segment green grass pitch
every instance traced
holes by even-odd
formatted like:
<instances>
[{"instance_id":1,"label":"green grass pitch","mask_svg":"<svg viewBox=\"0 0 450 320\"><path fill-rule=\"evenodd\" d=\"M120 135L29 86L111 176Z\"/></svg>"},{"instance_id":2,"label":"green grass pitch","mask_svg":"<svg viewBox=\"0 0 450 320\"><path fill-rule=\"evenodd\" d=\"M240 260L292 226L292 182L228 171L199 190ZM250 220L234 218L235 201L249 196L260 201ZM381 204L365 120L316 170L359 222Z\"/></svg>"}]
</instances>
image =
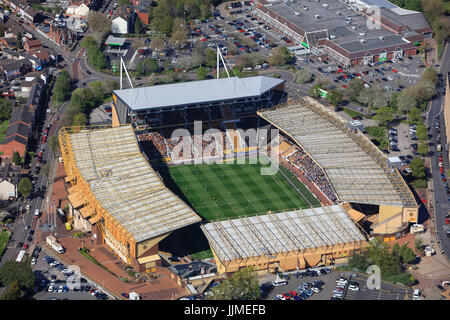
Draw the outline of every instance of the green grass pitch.
<instances>
[{"instance_id":1,"label":"green grass pitch","mask_svg":"<svg viewBox=\"0 0 450 320\"><path fill-rule=\"evenodd\" d=\"M212 220L267 213L267 211L278 212L301 208L316 207L320 205L316 198L305 188L301 191L302 195L295 190L279 172L275 175L260 175L261 164L246 164L226 163L222 164L181 165L169 167L169 171L172 178L197 212L206 220Z\"/></svg>"}]
</instances>

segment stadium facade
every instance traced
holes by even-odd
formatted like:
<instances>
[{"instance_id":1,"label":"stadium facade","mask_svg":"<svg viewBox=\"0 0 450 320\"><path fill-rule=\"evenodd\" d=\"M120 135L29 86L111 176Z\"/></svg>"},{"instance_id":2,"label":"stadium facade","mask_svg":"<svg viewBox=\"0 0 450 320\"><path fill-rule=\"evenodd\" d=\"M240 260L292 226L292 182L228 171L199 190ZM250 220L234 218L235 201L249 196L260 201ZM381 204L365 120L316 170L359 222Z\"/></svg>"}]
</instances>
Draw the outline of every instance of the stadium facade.
<instances>
[{"instance_id":1,"label":"stadium facade","mask_svg":"<svg viewBox=\"0 0 450 320\"><path fill-rule=\"evenodd\" d=\"M60 131L59 137L65 169L67 176L70 217L74 220L84 220L83 225L89 227L98 243L105 243L126 264L131 264L138 271L151 271L162 262L158 254L158 243L175 230L198 222L202 219L191 208L165 187L161 180L141 153L134 130L131 125L110 128L65 128Z\"/></svg>"},{"instance_id":2,"label":"stadium facade","mask_svg":"<svg viewBox=\"0 0 450 320\"><path fill-rule=\"evenodd\" d=\"M255 115L257 110L277 104L283 98L285 80L262 76L242 78L233 77L171 84L119 90L113 90L113 113L112 118L113 126L121 124L132 123L137 127L148 128L147 124L157 126L164 120L165 114L176 111L187 111L193 109L212 108L222 105L232 106L246 104L254 109L251 114Z\"/></svg>"},{"instance_id":3,"label":"stadium facade","mask_svg":"<svg viewBox=\"0 0 450 320\"><path fill-rule=\"evenodd\" d=\"M432 37L432 30L422 13L399 8L386 0L363 0L351 1L329 0L325 1L279 0L259 0L253 13L261 20L278 32L291 39L294 43L303 47L319 57L328 56L346 66L366 65L417 54L417 47L421 46L425 39Z\"/></svg>"}]
</instances>

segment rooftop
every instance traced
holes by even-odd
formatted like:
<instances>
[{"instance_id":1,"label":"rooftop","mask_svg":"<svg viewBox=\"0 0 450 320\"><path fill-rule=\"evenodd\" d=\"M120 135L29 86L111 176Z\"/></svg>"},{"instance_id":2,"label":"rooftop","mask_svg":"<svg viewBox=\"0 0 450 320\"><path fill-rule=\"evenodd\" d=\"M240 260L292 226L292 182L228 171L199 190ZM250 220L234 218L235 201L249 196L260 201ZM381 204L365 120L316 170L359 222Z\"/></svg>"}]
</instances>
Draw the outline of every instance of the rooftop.
<instances>
[{"instance_id":1,"label":"rooftop","mask_svg":"<svg viewBox=\"0 0 450 320\"><path fill-rule=\"evenodd\" d=\"M366 240L364 236L341 205L323 207L285 212L220 221L205 224L201 227L211 246L220 261L230 261L236 259L243 259L261 256L274 256L280 253L285 253L326 246L340 245L347 243L359 243Z\"/></svg>"},{"instance_id":2,"label":"rooftop","mask_svg":"<svg viewBox=\"0 0 450 320\"><path fill-rule=\"evenodd\" d=\"M261 116L283 131L299 144L324 171L335 191L340 201L347 202L404 207L418 207L414 196L398 171L390 165L389 161L384 155L368 138L358 131L353 133L347 127L347 121L342 118L310 97L305 97L300 101L290 106L259 112Z\"/></svg>"},{"instance_id":3,"label":"rooftop","mask_svg":"<svg viewBox=\"0 0 450 320\"><path fill-rule=\"evenodd\" d=\"M70 134L69 139L74 158L74 163L84 180L89 184L91 192L108 214L130 233L139 242L146 240L200 221L200 217L195 214L193 210L170 191L166 187L143 156L140 151L132 126L122 126L113 128L93 130L83 130L77 133Z\"/></svg>"},{"instance_id":4,"label":"rooftop","mask_svg":"<svg viewBox=\"0 0 450 320\"><path fill-rule=\"evenodd\" d=\"M256 77L239 78L235 77L195 81L171 84L142 87L132 89L114 90L114 94L128 106L132 110L142 110L172 106L177 106L228 100L259 96L266 92L283 83L285 80L262 76L254 76Z\"/></svg>"},{"instance_id":5,"label":"rooftop","mask_svg":"<svg viewBox=\"0 0 450 320\"><path fill-rule=\"evenodd\" d=\"M125 38L113 37L115 36L109 35L106 41L105 42L106 45L114 45L123 46L127 39Z\"/></svg>"}]
</instances>

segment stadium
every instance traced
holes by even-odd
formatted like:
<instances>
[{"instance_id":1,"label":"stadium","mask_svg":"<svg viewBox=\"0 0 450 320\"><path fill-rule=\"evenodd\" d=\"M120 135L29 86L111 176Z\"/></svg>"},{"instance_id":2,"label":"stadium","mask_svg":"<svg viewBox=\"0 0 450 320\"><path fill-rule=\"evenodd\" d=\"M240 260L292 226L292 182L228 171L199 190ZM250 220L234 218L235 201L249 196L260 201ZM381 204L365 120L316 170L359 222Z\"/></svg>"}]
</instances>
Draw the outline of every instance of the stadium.
<instances>
[{"instance_id":1,"label":"stadium","mask_svg":"<svg viewBox=\"0 0 450 320\"><path fill-rule=\"evenodd\" d=\"M349 129L346 122L333 112L313 99L307 98L282 104L284 81L267 77L204 80L190 87L185 83L113 91L113 127L75 127L62 129L59 136L67 177L70 207L70 214L82 229L90 229L99 243L104 243L127 264L131 264L139 271L151 271L162 264L161 253L168 253L176 257L193 256L210 252L220 273L234 272L245 266L252 266L264 272L340 263L366 246L369 236L382 236L387 241L400 235L410 224L417 222L418 207L413 194L397 170L363 134ZM273 175L260 175L261 169L272 165L268 158L279 159L280 169ZM244 129L276 129L266 137L248 137ZM209 129L215 129L211 139L199 139ZM180 129L185 134L175 137L171 134ZM177 149L180 142L193 148ZM256 89L240 91L240 86ZM210 150L208 159L204 158L205 150ZM200 96L200 87L207 92Z\"/></svg>"}]
</instances>

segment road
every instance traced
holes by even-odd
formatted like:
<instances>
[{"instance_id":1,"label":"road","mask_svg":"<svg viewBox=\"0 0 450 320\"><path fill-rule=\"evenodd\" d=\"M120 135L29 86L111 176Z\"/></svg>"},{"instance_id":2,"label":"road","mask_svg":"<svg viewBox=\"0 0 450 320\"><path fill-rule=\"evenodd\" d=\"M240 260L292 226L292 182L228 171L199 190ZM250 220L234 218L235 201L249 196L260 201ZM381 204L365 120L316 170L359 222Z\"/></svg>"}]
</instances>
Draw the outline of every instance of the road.
<instances>
[{"instance_id":1,"label":"road","mask_svg":"<svg viewBox=\"0 0 450 320\"><path fill-rule=\"evenodd\" d=\"M440 91L436 98L432 100L430 109L428 114L427 125L431 128L430 133L433 137L430 139L431 163L432 177L433 185L435 221L437 235L440 242L441 249L443 250L446 257L450 260L450 240L446 236L444 227L445 225L445 220L444 216L450 211L450 201L441 179L440 175L438 159L436 138L438 133L435 127L435 120L437 115L444 115L442 114L444 103L444 96ZM449 71L450 63L450 49L447 42L442 59L442 63L438 71L444 76L444 87L447 80L446 78ZM443 116L440 117L441 129L441 135L445 133L445 128ZM443 146L445 146L444 138L442 137ZM446 157L445 152L443 152L445 158Z\"/></svg>"}]
</instances>

